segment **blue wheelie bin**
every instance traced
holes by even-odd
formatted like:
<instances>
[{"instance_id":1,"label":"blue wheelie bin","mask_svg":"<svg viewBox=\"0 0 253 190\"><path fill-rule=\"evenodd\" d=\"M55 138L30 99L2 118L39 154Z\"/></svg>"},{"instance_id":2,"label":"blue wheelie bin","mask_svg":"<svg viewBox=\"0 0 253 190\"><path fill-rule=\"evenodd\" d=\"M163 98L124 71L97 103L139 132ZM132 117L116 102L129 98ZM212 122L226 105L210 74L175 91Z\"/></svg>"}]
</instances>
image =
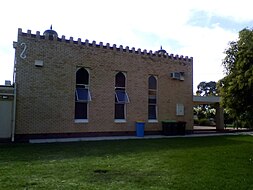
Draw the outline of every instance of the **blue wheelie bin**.
<instances>
[{"instance_id":1,"label":"blue wheelie bin","mask_svg":"<svg viewBox=\"0 0 253 190\"><path fill-rule=\"evenodd\" d=\"M145 122L141 121L136 121L136 136L139 137L144 137L144 134Z\"/></svg>"}]
</instances>

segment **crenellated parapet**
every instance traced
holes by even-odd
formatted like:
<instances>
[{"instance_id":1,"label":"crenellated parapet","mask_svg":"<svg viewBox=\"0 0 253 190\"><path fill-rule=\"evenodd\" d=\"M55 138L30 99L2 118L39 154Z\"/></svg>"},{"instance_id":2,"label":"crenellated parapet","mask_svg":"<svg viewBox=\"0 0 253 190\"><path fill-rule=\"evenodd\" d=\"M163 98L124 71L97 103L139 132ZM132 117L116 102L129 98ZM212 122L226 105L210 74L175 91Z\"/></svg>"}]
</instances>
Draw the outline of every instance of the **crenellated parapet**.
<instances>
[{"instance_id":1,"label":"crenellated parapet","mask_svg":"<svg viewBox=\"0 0 253 190\"><path fill-rule=\"evenodd\" d=\"M89 40L82 41L79 37L76 42L71 36L68 40L63 34L61 38L59 38L57 34L55 34L49 35L48 33L44 33L42 36L38 30L35 34L31 34L31 30L27 30L27 33L23 32L21 28L19 28L18 31L18 35L26 36L29 37L37 39L42 39L67 43L72 44L76 44L81 46L92 47L107 49L113 50L116 51L130 53L134 54L143 55L153 56L167 58L167 59L180 60L191 62L193 62L193 57L189 57L187 56L170 54L165 51L151 51L153 50L147 51L146 49L142 50L139 48L137 49L133 47L129 49L129 45L124 48L122 45L117 46L116 44L110 45L109 43L103 44L105 43L101 42L98 43L95 41L90 42Z\"/></svg>"}]
</instances>

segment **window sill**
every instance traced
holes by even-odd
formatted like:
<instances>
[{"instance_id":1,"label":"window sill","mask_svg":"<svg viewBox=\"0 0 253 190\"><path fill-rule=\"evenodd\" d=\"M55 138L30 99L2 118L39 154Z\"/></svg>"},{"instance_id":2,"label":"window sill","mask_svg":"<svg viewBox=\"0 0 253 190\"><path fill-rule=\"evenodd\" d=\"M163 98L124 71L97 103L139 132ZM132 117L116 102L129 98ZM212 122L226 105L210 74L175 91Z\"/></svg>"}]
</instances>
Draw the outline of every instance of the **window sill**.
<instances>
[{"instance_id":1,"label":"window sill","mask_svg":"<svg viewBox=\"0 0 253 190\"><path fill-rule=\"evenodd\" d=\"M154 119L150 119L149 121L148 119L148 123L158 123L158 120Z\"/></svg>"},{"instance_id":2,"label":"window sill","mask_svg":"<svg viewBox=\"0 0 253 190\"><path fill-rule=\"evenodd\" d=\"M73 122L78 123L88 123L88 119L75 119L75 121Z\"/></svg>"},{"instance_id":3,"label":"window sill","mask_svg":"<svg viewBox=\"0 0 253 190\"><path fill-rule=\"evenodd\" d=\"M114 122L117 123L126 123L126 120L124 119L115 119Z\"/></svg>"}]
</instances>

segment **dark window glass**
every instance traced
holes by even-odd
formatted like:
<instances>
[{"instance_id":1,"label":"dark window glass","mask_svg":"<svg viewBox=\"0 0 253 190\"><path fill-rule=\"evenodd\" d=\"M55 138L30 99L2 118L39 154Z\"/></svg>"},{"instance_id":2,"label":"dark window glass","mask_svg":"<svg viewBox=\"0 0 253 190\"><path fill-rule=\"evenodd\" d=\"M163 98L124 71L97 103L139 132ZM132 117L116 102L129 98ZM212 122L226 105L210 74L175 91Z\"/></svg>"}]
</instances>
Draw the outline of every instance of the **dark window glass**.
<instances>
[{"instance_id":1,"label":"dark window glass","mask_svg":"<svg viewBox=\"0 0 253 190\"><path fill-rule=\"evenodd\" d=\"M156 98L155 96L149 96L148 103L151 104L156 104L157 103Z\"/></svg>"},{"instance_id":2,"label":"dark window glass","mask_svg":"<svg viewBox=\"0 0 253 190\"><path fill-rule=\"evenodd\" d=\"M149 79L149 89L157 89L157 81L155 77L154 76L150 76Z\"/></svg>"},{"instance_id":3,"label":"dark window glass","mask_svg":"<svg viewBox=\"0 0 253 190\"><path fill-rule=\"evenodd\" d=\"M125 119L125 104L115 104L115 119Z\"/></svg>"},{"instance_id":4,"label":"dark window glass","mask_svg":"<svg viewBox=\"0 0 253 190\"><path fill-rule=\"evenodd\" d=\"M125 87L125 75L121 72L120 72L116 74L115 81L115 87Z\"/></svg>"},{"instance_id":5,"label":"dark window glass","mask_svg":"<svg viewBox=\"0 0 253 190\"><path fill-rule=\"evenodd\" d=\"M148 81L149 83L148 100L148 119L155 119L153 120L157 119L157 81L155 77L154 76L150 76Z\"/></svg>"},{"instance_id":6,"label":"dark window glass","mask_svg":"<svg viewBox=\"0 0 253 190\"><path fill-rule=\"evenodd\" d=\"M85 102L75 102L75 119L85 119L89 118L87 116L87 103Z\"/></svg>"},{"instance_id":7,"label":"dark window glass","mask_svg":"<svg viewBox=\"0 0 253 190\"><path fill-rule=\"evenodd\" d=\"M125 109L126 103L129 103L129 99L127 93L125 89L126 82L126 78L124 74L121 72L120 72L116 74L115 79L115 119L125 119Z\"/></svg>"},{"instance_id":8,"label":"dark window glass","mask_svg":"<svg viewBox=\"0 0 253 190\"><path fill-rule=\"evenodd\" d=\"M88 101L91 101L90 93L88 88L89 82L89 74L87 70L83 68L80 68L76 73L76 82L75 101L75 119L88 119Z\"/></svg>"},{"instance_id":9,"label":"dark window glass","mask_svg":"<svg viewBox=\"0 0 253 190\"><path fill-rule=\"evenodd\" d=\"M80 68L76 73L76 84L83 84L88 85L89 83L89 74L87 70L83 68Z\"/></svg>"},{"instance_id":10,"label":"dark window glass","mask_svg":"<svg viewBox=\"0 0 253 190\"><path fill-rule=\"evenodd\" d=\"M148 108L148 118L151 119L157 119L156 112L156 105L149 105Z\"/></svg>"}]
</instances>

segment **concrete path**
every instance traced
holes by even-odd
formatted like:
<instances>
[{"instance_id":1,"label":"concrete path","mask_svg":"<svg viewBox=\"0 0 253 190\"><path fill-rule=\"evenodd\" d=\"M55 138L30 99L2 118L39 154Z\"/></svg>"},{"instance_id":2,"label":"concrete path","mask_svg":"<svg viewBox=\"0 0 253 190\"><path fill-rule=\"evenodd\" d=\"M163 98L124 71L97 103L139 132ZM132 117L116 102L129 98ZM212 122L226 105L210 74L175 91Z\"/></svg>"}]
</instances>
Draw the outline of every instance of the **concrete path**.
<instances>
[{"instance_id":1,"label":"concrete path","mask_svg":"<svg viewBox=\"0 0 253 190\"><path fill-rule=\"evenodd\" d=\"M248 131L250 132L242 132L224 133L214 133L196 134L190 134L179 136L173 136L155 135L148 135L143 137L131 136L115 136L97 137L90 137L72 138L64 138L46 139L31 139L30 138L29 143L50 143L65 142L69 142L88 141L96 141L115 140L120 140L139 139L150 139L169 138L182 138L197 137L216 136L235 135L249 135L253 136L253 131Z\"/></svg>"},{"instance_id":2,"label":"concrete path","mask_svg":"<svg viewBox=\"0 0 253 190\"><path fill-rule=\"evenodd\" d=\"M216 130L216 126L194 126L193 129L196 130ZM238 128L227 127L225 130L231 131L229 130L233 131L237 131L248 130L247 128L240 128L236 129Z\"/></svg>"}]
</instances>

